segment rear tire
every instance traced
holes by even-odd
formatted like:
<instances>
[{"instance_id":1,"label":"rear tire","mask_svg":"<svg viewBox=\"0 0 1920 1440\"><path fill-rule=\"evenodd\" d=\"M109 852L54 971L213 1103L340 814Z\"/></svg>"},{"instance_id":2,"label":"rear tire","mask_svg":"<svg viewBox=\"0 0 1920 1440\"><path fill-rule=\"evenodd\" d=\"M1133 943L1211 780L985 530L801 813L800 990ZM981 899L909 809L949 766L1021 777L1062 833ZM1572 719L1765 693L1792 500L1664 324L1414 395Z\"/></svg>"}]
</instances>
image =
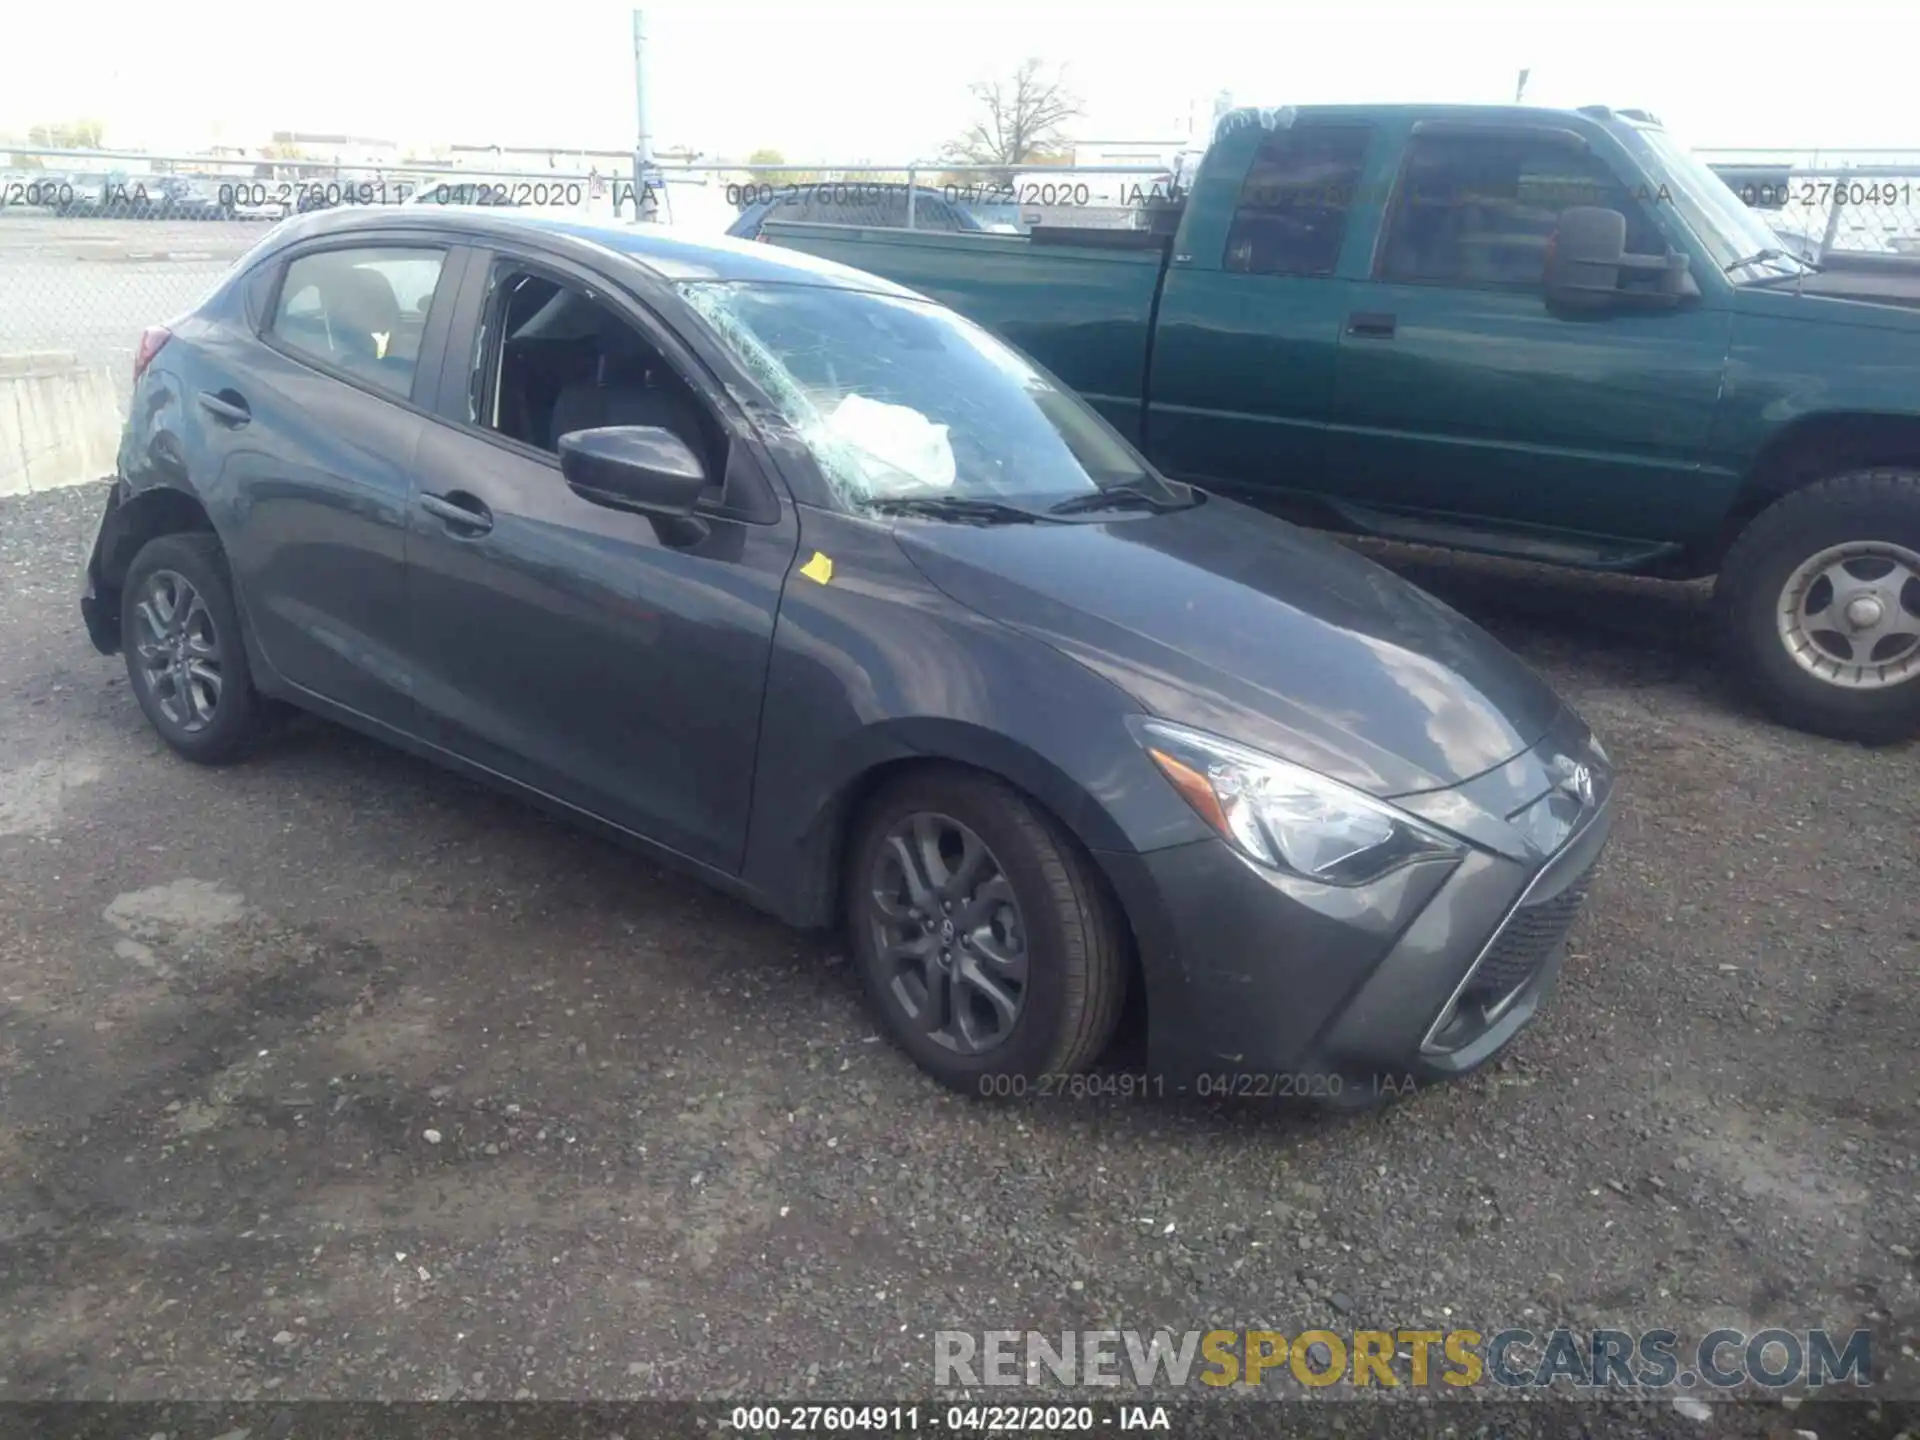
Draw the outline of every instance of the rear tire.
<instances>
[{"instance_id":1,"label":"rear tire","mask_svg":"<svg viewBox=\"0 0 1920 1440\"><path fill-rule=\"evenodd\" d=\"M121 647L134 695L150 722L170 748L187 760L210 765L228 763L245 755L265 729L265 708L253 685L226 559L215 536L200 531L156 536L137 553L121 587Z\"/></svg>"},{"instance_id":2,"label":"rear tire","mask_svg":"<svg viewBox=\"0 0 1920 1440\"><path fill-rule=\"evenodd\" d=\"M1761 513L1738 537L1723 561L1715 592L1726 639L1744 675L1766 707L1785 723L1810 732L1873 744L1897 742L1920 731L1920 470L1882 468L1842 474L1790 494Z\"/></svg>"},{"instance_id":3,"label":"rear tire","mask_svg":"<svg viewBox=\"0 0 1920 1440\"><path fill-rule=\"evenodd\" d=\"M1125 930L1089 856L1030 801L995 779L956 767L915 771L888 785L867 808L849 847L844 896L851 944L867 995L885 1031L928 1073L950 1088L973 1095L1018 1096L1050 1078L1084 1070L1106 1049L1118 1024L1127 976Z\"/></svg>"}]
</instances>

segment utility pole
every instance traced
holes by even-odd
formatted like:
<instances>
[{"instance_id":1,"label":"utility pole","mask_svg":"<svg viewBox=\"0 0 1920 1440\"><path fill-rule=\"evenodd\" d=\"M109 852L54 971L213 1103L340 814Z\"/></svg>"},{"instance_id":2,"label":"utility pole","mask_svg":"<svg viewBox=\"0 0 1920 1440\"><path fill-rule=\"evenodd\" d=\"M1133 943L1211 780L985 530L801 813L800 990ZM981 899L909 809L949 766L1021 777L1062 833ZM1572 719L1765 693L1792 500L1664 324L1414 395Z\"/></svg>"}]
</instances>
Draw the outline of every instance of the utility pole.
<instances>
[{"instance_id":1,"label":"utility pole","mask_svg":"<svg viewBox=\"0 0 1920 1440\"><path fill-rule=\"evenodd\" d=\"M647 108L646 34L643 9L634 8L632 15L635 95L637 125L633 165L633 190L637 220L650 223L657 218L657 197L653 188L654 174Z\"/></svg>"}]
</instances>

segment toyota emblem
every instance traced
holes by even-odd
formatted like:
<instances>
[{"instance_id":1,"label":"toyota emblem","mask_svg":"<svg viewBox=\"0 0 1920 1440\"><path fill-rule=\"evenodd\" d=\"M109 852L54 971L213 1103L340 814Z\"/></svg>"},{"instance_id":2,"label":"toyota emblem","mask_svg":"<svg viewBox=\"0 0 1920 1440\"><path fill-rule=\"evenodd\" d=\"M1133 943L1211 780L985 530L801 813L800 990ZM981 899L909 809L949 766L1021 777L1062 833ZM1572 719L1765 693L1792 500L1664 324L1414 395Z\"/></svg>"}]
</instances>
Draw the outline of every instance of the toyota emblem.
<instances>
[{"instance_id":1,"label":"toyota emblem","mask_svg":"<svg viewBox=\"0 0 1920 1440\"><path fill-rule=\"evenodd\" d=\"M1592 771L1583 763L1563 756L1556 758L1554 766L1556 788L1576 799L1584 809L1594 804L1594 787Z\"/></svg>"}]
</instances>

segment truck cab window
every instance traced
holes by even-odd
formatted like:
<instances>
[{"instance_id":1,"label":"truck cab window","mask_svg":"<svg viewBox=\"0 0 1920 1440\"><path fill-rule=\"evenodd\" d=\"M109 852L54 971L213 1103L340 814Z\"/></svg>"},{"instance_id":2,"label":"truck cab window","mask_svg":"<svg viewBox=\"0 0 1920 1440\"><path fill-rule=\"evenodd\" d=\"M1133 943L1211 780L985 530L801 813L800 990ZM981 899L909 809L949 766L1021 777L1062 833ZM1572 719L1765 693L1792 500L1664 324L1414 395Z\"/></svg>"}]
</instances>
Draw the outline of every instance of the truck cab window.
<instances>
[{"instance_id":1,"label":"truck cab window","mask_svg":"<svg viewBox=\"0 0 1920 1440\"><path fill-rule=\"evenodd\" d=\"M1667 244L1643 207L1604 163L1590 154L1546 138L1506 135L1415 137L1389 213L1380 266L1381 279L1472 286L1538 287L1542 282L1546 247L1562 210L1580 205L1617 209L1628 217L1627 250L1632 253L1663 254Z\"/></svg>"},{"instance_id":2,"label":"truck cab window","mask_svg":"<svg viewBox=\"0 0 1920 1440\"><path fill-rule=\"evenodd\" d=\"M561 435L577 430L610 426L651 426L672 431L703 458L712 477L724 476L725 437L718 421L657 348L635 327L606 304L573 287L534 273L508 270L498 274L476 356L470 408L472 422L537 449L557 454Z\"/></svg>"},{"instance_id":3,"label":"truck cab window","mask_svg":"<svg viewBox=\"0 0 1920 1440\"><path fill-rule=\"evenodd\" d=\"M1266 137L1245 180L1229 230L1223 269L1246 273L1297 275L1330 275L1334 273L1372 130L1366 127L1306 126L1275 130Z\"/></svg>"}]
</instances>

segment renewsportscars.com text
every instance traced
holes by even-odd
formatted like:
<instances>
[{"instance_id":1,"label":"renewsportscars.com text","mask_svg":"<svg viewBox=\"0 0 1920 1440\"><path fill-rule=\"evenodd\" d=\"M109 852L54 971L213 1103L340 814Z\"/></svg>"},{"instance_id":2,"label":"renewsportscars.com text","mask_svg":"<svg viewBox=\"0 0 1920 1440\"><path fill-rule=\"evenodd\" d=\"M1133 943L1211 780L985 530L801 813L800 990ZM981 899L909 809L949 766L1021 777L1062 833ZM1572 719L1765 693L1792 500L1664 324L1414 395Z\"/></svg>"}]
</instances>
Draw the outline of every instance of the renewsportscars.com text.
<instances>
[{"instance_id":1,"label":"renewsportscars.com text","mask_svg":"<svg viewBox=\"0 0 1920 1440\"><path fill-rule=\"evenodd\" d=\"M1562 1329L1541 1332L1515 1328L1488 1333L1469 1329L1309 1330L1292 1335L1264 1330L1152 1331L937 1331L934 1336L934 1384L941 1388L1033 1385L1171 1387L1255 1387L1289 1375L1304 1386L1541 1388L1564 1385L1619 1390L1819 1387L1842 1383L1863 1387L1873 1383L1871 1332L1715 1330L1689 1345L1673 1330Z\"/></svg>"}]
</instances>

